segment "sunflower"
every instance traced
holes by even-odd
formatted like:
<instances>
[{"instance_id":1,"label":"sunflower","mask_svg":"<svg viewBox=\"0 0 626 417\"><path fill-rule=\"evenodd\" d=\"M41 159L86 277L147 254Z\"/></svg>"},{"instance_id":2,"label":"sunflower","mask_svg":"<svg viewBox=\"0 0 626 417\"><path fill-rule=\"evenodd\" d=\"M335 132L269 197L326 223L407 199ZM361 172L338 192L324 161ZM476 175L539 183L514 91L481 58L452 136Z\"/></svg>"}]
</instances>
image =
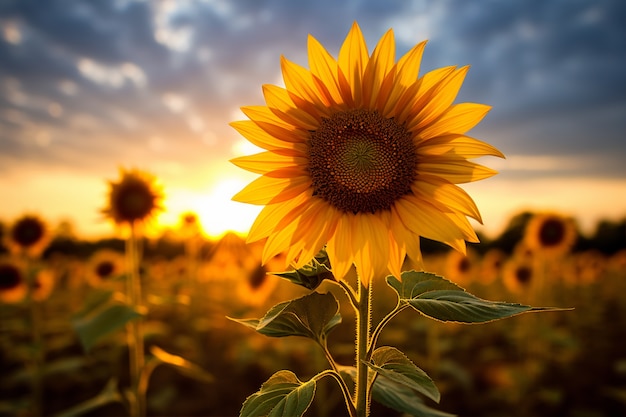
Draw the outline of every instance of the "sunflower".
<instances>
[{"instance_id":1,"label":"sunflower","mask_svg":"<svg viewBox=\"0 0 626 417\"><path fill-rule=\"evenodd\" d=\"M519 258L511 258L504 263L503 270L503 278L505 287L512 293L516 293L517 294L529 292L531 287L536 279L535 269L532 263L527 260L529 259Z\"/></svg>"},{"instance_id":2,"label":"sunflower","mask_svg":"<svg viewBox=\"0 0 626 417\"><path fill-rule=\"evenodd\" d=\"M86 278L88 283L95 288L103 285L112 285L110 281L121 276L126 273L123 255L110 249L103 248L98 250L92 254L88 261Z\"/></svg>"},{"instance_id":3,"label":"sunflower","mask_svg":"<svg viewBox=\"0 0 626 417\"><path fill-rule=\"evenodd\" d=\"M485 116L490 106L471 103L452 104L469 67L445 67L417 77L425 41L415 46L395 63L394 31L388 30L370 55L358 24L354 23L335 60L314 37L308 37L309 70L281 57L281 65L285 86L263 85L266 106L241 107L248 119L230 124L252 143L266 150L259 154L232 159L235 165L261 175L232 198L237 201L265 206L249 230L248 242L264 240L263 263L282 252L286 252L286 260L297 268L307 264L325 244L335 276L342 280L354 263L364 286L375 276L391 274L399 277L406 255L417 266L421 265L420 236L443 242L464 254L466 241L479 241L466 217L482 222L479 212L471 197L456 185L489 177L496 172L467 159L488 155L504 157L498 149L464 134Z\"/></svg>"},{"instance_id":4,"label":"sunflower","mask_svg":"<svg viewBox=\"0 0 626 417\"><path fill-rule=\"evenodd\" d=\"M538 252L536 253L546 256L558 256L563 255L570 251L576 241L577 235L575 224L572 220L557 213L540 213L535 215L529 220L524 233L524 240L528 247Z\"/></svg>"},{"instance_id":5,"label":"sunflower","mask_svg":"<svg viewBox=\"0 0 626 417\"><path fill-rule=\"evenodd\" d=\"M32 257L40 256L47 247L50 242L51 238L46 222L36 215L30 214L26 214L16 220L10 228L10 229L4 237L5 244L11 253L16 254L25 254Z\"/></svg>"},{"instance_id":6,"label":"sunflower","mask_svg":"<svg viewBox=\"0 0 626 417\"><path fill-rule=\"evenodd\" d=\"M118 182L109 181L110 189L108 197L108 206L101 211L118 225L123 226L148 221L157 211L162 210L161 203L163 196L161 189L156 184L156 180L154 176L148 173L136 169L132 170L125 170L121 167L120 172L120 178Z\"/></svg>"},{"instance_id":7,"label":"sunflower","mask_svg":"<svg viewBox=\"0 0 626 417\"><path fill-rule=\"evenodd\" d=\"M445 261L445 276L457 284L462 286L469 285L474 278L477 262L475 254L469 251L465 254L452 250L447 253Z\"/></svg>"},{"instance_id":8,"label":"sunflower","mask_svg":"<svg viewBox=\"0 0 626 417\"><path fill-rule=\"evenodd\" d=\"M478 281L485 285L488 285L495 281L497 277L501 274L503 266L506 260L506 255L501 249L493 248L486 252L482 258L480 266L480 274L478 274Z\"/></svg>"},{"instance_id":9,"label":"sunflower","mask_svg":"<svg viewBox=\"0 0 626 417\"><path fill-rule=\"evenodd\" d=\"M0 302L7 303L17 303L25 299L28 291L26 276L26 267L24 263L12 257L2 257L0 260Z\"/></svg>"}]
</instances>

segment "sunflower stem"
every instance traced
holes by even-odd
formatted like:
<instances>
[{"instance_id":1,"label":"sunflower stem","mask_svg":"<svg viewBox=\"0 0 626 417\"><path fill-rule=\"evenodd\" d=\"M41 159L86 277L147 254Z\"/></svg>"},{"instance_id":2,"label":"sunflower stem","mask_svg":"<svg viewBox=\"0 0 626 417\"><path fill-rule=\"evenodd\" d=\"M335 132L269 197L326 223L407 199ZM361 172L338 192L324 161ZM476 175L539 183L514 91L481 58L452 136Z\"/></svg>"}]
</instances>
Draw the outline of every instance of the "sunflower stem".
<instances>
[{"instance_id":1,"label":"sunflower stem","mask_svg":"<svg viewBox=\"0 0 626 417\"><path fill-rule=\"evenodd\" d=\"M144 342L142 328L142 320L139 318L130 322L127 327L127 337L129 353L130 387L130 413L132 417L142 417L146 415L145 400L146 389L141 389L141 375L145 365L144 348ZM134 222L130 222L130 235L126 243L126 252L129 272L127 285L127 289L129 301L132 306L139 311L143 310L141 295L141 283L139 273L139 258L138 241Z\"/></svg>"},{"instance_id":2,"label":"sunflower stem","mask_svg":"<svg viewBox=\"0 0 626 417\"><path fill-rule=\"evenodd\" d=\"M356 393L355 404L357 417L365 417L369 416L370 403L368 385L368 369L367 365L368 347L370 340L371 295L371 286L365 287L359 280L358 285L358 304L356 332L356 367L357 371L356 382Z\"/></svg>"},{"instance_id":3,"label":"sunflower stem","mask_svg":"<svg viewBox=\"0 0 626 417\"><path fill-rule=\"evenodd\" d=\"M44 358L42 328L43 320L41 303L33 299L33 290L34 282L29 282L29 297L28 301L31 315L31 322L33 358L32 391L32 411L34 416L43 415L43 374ZM31 277L32 281L36 278Z\"/></svg>"}]
</instances>

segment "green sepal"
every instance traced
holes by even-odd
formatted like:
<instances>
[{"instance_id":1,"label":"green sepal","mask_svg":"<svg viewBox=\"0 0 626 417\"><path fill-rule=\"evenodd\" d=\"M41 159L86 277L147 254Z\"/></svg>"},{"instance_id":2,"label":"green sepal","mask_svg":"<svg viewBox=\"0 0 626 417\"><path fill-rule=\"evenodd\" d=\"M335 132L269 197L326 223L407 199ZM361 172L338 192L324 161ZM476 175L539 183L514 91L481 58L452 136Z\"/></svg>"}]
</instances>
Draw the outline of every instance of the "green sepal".
<instances>
[{"instance_id":1,"label":"green sepal","mask_svg":"<svg viewBox=\"0 0 626 417\"><path fill-rule=\"evenodd\" d=\"M272 375L266 382L262 384L261 389L247 398L244 403L240 412L240 417L299 417L303 415L309 407L312 402L315 393L316 385L315 379L312 379L307 382L303 382L298 379L294 373L288 370L281 370Z\"/></svg>"},{"instance_id":2,"label":"green sepal","mask_svg":"<svg viewBox=\"0 0 626 417\"><path fill-rule=\"evenodd\" d=\"M400 351L394 347L384 346L375 350L372 355L372 363L367 363L368 367L378 373L377 380L381 377L386 378L395 383L403 385L424 395L437 403L440 401L440 393L433 381L423 370L418 367Z\"/></svg>"},{"instance_id":3,"label":"green sepal","mask_svg":"<svg viewBox=\"0 0 626 417\"><path fill-rule=\"evenodd\" d=\"M444 322L475 323L483 323L506 318L527 312L550 311L560 311L565 309L546 307L533 307L517 303L497 302L481 299L467 292L462 288L444 278L431 273L408 271L401 274L402 281L397 280L394 276L387 277L387 284L397 292L401 303L405 303L426 316Z\"/></svg>"},{"instance_id":4,"label":"green sepal","mask_svg":"<svg viewBox=\"0 0 626 417\"><path fill-rule=\"evenodd\" d=\"M299 269L285 272L272 272L272 274L285 279L293 283L304 287L310 290L315 290L325 279L334 280L334 276L330 268L330 263L326 252L323 248L308 264Z\"/></svg>"},{"instance_id":5,"label":"green sepal","mask_svg":"<svg viewBox=\"0 0 626 417\"><path fill-rule=\"evenodd\" d=\"M339 312L339 304L332 293L320 293L314 292L302 297L275 305L260 319L231 319L267 336L274 337L299 336L310 338L321 344L325 343L327 336L332 329L341 323L342 318Z\"/></svg>"}]
</instances>

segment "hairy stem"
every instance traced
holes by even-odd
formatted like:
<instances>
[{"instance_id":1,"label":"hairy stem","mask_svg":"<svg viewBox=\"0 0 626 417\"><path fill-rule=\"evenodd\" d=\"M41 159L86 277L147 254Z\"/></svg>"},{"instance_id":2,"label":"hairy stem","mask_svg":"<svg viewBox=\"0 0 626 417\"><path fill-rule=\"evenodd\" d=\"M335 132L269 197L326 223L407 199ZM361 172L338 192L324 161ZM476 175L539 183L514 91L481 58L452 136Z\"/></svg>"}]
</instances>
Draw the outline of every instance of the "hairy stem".
<instances>
[{"instance_id":1,"label":"hairy stem","mask_svg":"<svg viewBox=\"0 0 626 417\"><path fill-rule=\"evenodd\" d=\"M356 393L355 404L358 417L365 417L369 416L370 401L368 397L368 368L366 364L370 337L371 295L371 282L369 287L365 287L359 281L358 298L356 346L356 366L357 370L356 383Z\"/></svg>"}]
</instances>

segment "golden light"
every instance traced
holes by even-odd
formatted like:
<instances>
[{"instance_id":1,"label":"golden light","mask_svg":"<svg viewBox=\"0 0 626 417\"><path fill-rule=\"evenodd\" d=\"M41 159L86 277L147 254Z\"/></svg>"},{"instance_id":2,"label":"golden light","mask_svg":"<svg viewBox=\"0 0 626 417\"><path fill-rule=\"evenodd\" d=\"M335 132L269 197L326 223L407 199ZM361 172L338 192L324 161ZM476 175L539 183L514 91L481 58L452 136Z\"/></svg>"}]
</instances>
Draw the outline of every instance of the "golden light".
<instances>
[{"instance_id":1,"label":"golden light","mask_svg":"<svg viewBox=\"0 0 626 417\"><path fill-rule=\"evenodd\" d=\"M167 210L159 218L159 222L162 226L177 227L180 223L181 214L192 212L196 214L203 232L208 238L216 239L231 231L245 236L261 208L235 202L231 200L232 196L244 187L249 180L244 178L230 177L214 181L206 190L195 191L176 189L171 189L167 195L165 203Z\"/></svg>"}]
</instances>

